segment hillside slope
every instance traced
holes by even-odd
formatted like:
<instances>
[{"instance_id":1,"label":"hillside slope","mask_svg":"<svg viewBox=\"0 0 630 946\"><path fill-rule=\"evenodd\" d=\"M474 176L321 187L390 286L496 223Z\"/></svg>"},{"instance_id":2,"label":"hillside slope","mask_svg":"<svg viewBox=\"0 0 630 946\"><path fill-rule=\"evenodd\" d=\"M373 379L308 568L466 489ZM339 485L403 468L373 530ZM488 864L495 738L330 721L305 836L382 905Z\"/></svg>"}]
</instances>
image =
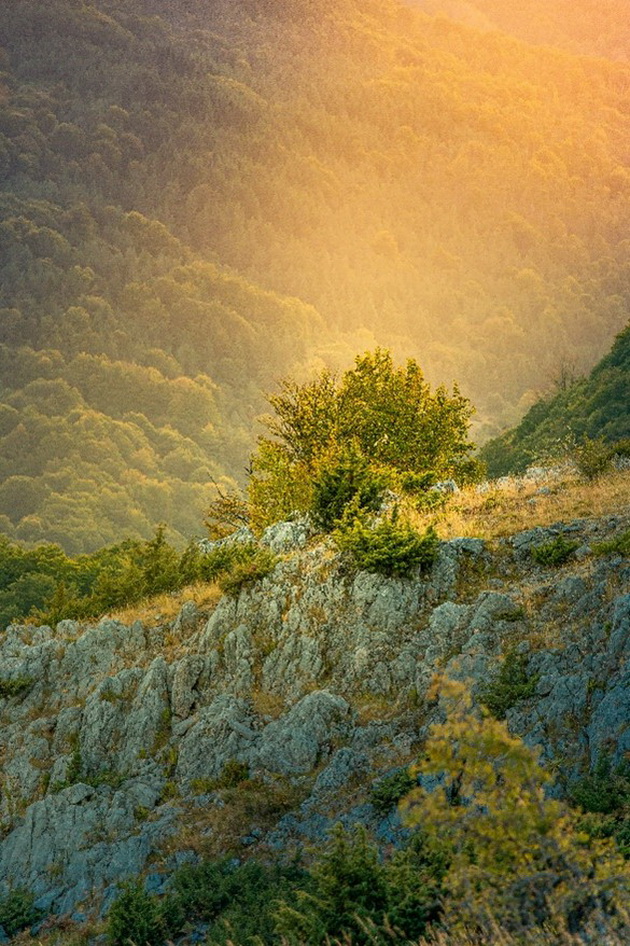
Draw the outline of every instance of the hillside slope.
<instances>
[{"instance_id":1,"label":"hillside slope","mask_svg":"<svg viewBox=\"0 0 630 946\"><path fill-rule=\"evenodd\" d=\"M481 453L492 476L521 471L533 463L541 462L550 457L560 457L585 438L597 439L602 438L610 444L630 438L630 324L618 335L610 352L604 356L587 377L577 380L568 379L556 393L537 402L528 412L518 426L486 444ZM627 443L622 452L627 455Z\"/></svg>"},{"instance_id":2,"label":"hillside slope","mask_svg":"<svg viewBox=\"0 0 630 946\"><path fill-rule=\"evenodd\" d=\"M455 539L441 544L438 560L428 575L395 580L352 570L327 541L311 536L307 522L271 526L261 541L283 557L269 576L221 598L204 613L188 601L174 621L104 619L95 627L64 621L55 628L11 627L0 640L0 676L3 766L0 811L5 836L0 844L0 884L28 886L46 912L88 914L113 898L117 880L150 867L153 889L160 888L173 866L193 854L216 857L245 850L254 857L287 856L308 842L321 842L337 819L363 823L387 843L398 843L397 819L367 804L374 779L417 758L429 724L440 717L440 707L428 694L435 673L470 680L477 698L490 680L501 690L499 668L517 652L526 687L506 698L509 729L542 748L542 758L557 774L564 791L605 753L618 760L629 750L630 562L601 543L629 533L630 507L611 515L537 527L501 540ZM573 543L565 565L540 564L532 550L556 545ZM221 794L219 777L237 762L249 777L247 785Z\"/></svg>"}]
</instances>

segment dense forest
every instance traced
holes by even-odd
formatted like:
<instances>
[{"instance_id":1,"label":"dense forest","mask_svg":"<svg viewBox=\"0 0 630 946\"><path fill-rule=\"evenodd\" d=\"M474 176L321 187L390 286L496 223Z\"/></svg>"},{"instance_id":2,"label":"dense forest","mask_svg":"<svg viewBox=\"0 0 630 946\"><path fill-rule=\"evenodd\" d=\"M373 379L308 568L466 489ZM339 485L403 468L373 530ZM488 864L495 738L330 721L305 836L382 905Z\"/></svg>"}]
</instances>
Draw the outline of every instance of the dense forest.
<instances>
[{"instance_id":1,"label":"dense forest","mask_svg":"<svg viewBox=\"0 0 630 946\"><path fill-rule=\"evenodd\" d=\"M620 2L574 4L529 2L518 13L492 1L400 3L396 0L193 2L98 0L13 0L0 21L0 529L12 540L58 542L75 555L131 535L148 541L158 521L167 521L177 542L198 529L212 483L242 478L264 392L289 371L301 379L315 366L346 367L352 355L376 342L418 359L431 383L457 381L477 406L477 436L482 440L519 419L569 360L582 373L601 357L628 318L629 113L630 71Z\"/></svg>"}]
</instances>

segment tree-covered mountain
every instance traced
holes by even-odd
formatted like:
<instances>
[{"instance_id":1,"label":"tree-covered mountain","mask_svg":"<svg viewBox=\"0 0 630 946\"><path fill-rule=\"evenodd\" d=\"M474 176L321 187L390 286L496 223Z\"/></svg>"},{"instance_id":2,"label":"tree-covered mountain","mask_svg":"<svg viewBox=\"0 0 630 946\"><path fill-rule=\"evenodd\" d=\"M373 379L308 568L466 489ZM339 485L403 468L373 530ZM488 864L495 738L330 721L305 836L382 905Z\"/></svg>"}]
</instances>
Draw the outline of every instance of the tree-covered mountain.
<instances>
[{"instance_id":1,"label":"tree-covered mountain","mask_svg":"<svg viewBox=\"0 0 630 946\"><path fill-rule=\"evenodd\" d=\"M427 12L440 13L484 29L504 31L535 45L556 46L578 53L626 61L630 60L630 25L626 0L582 0L578 3L568 0L520 0L519 4L507 3L503 0L407 0Z\"/></svg>"},{"instance_id":2,"label":"tree-covered mountain","mask_svg":"<svg viewBox=\"0 0 630 946\"><path fill-rule=\"evenodd\" d=\"M573 446L587 440L601 440L613 446L623 441L621 448L624 454L630 453L630 324L617 337L611 351L599 362L588 376L580 379L566 378L554 394L540 400L532 406L518 426L485 444L482 453L492 475L522 471L532 463L570 451Z\"/></svg>"},{"instance_id":3,"label":"tree-covered mountain","mask_svg":"<svg viewBox=\"0 0 630 946\"><path fill-rule=\"evenodd\" d=\"M118 539L121 529L148 539L157 520L167 520L181 536L200 520L210 478L239 476L253 442L252 423L263 404L260 392L291 371L303 377L306 365L348 366L352 354L377 342L418 359L431 383L456 380L478 406L478 430L483 436L517 420L564 357L588 369L627 320L630 175L627 166L629 68L624 64L531 45L485 26L486 20L518 34L518 23L477 2L483 21L454 22L455 9L417 9L394 0L327 2L171 2L156 0L13 0L0 20L0 336L3 345L0 524L12 539L57 539L75 554ZM563 3L548 4L560 25ZM595 24L596 9L585 0L581 5Z\"/></svg>"}]
</instances>

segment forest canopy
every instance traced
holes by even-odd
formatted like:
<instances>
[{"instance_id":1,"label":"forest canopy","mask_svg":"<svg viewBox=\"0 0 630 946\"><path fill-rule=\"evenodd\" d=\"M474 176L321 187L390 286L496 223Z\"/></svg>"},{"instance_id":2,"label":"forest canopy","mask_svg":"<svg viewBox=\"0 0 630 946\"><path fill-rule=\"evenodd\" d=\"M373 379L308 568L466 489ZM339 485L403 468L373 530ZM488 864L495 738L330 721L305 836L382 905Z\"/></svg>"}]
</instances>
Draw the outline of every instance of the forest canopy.
<instances>
[{"instance_id":1,"label":"forest canopy","mask_svg":"<svg viewBox=\"0 0 630 946\"><path fill-rule=\"evenodd\" d=\"M516 422L548 386L563 358L588 371L627 320L630 181L625 146L630 130L626 32L612 29L620 4L581 0L568 18L566 0L528 0L521 13L489 0L404 4L396 0L295 3L167 2L163 0L12 0L0 19L0 342L5 346L0 383L0 447L6 491L0 495L0 527L13 539L58 541L75 554L118 540L123 520L133 536L148 541L157 522L167 520L182 544L211 495L211 479L226 488L240 481L257 432L254 420L276 378L291 374L300 382L324 368L337 371L356 351L381 345L419 360L431 385L453 377L477 407L475 438L481 440Z\"/></svg>"}]
</instances>

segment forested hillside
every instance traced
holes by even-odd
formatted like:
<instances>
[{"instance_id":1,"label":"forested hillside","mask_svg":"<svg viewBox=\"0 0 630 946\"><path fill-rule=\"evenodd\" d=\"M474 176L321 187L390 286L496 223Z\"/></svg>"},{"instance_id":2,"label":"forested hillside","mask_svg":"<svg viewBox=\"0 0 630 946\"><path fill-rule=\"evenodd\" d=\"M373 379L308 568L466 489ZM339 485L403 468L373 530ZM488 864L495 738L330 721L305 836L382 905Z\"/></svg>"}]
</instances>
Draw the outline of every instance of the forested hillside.
<instances>
[{"instance_id":1,"label":"forested hillside","mask_svg":"<svg viewBox=\"0 0 630 946\"><path fill-rule=\"evenodd\" d=\"M585 457L593 472L597 472L597 464L605 461L607 448L612 453L616 450L626 456L630 455L630 324L617 338L611 351L597 364L588 377L569 379L554 394L540 400L529 410L518 426L486 444L482 453L492 475L523 471L529 464L546 461L550 457L556 459L584 449L590 450L590 456Z\"/></svg>"},{"instance_id":2,"label":"forested hillside","mask_svg":"<svg viewBox=\"0 0 630 946\"><path fill-rule=\"evenodd\" d=\"M75 554L119 539L121 531L148 538L156 522L165 519L183 537L200 521L211 477L240 476L253 442L253 420L275 379L316 362L345 367L354 353L377 342L418 359L431 382L457 380L478 407L478 432L483 437L517 420L566 359L589 369L627 320L630 175L627 165L630 71L627 65L529 45L487 26L511 29L525 41L539 41L480 0L465 23L448 20L456 8L420 10L393 0L326 2L167 2L163 0L13 0L0 20L0 306L1 312L0 531L23 540L55 539ZM571 31L560 0L547 5L552 41L580 51L617 55L607 41L596 50L564 41ZM601 7L598 36L609 35L611 4ZM596 8L584 1L585 22L596 24Z\"/></svg>"},{"instance_id":3,"label":"forested hillside","mask_svg":"<svg viewBox=\"0 0 630 946\"><path fill-rule=\"evenodd\" d=\"M518 3L507 3L503 0L407 0L426 12L441 13L482 28L506 31L524 40L538 45L557 46L582 54L628 61L630 57L630 24L626 0L582 0L578 4L571 0L522 0Z\"/></svg>"}]
</instances>

